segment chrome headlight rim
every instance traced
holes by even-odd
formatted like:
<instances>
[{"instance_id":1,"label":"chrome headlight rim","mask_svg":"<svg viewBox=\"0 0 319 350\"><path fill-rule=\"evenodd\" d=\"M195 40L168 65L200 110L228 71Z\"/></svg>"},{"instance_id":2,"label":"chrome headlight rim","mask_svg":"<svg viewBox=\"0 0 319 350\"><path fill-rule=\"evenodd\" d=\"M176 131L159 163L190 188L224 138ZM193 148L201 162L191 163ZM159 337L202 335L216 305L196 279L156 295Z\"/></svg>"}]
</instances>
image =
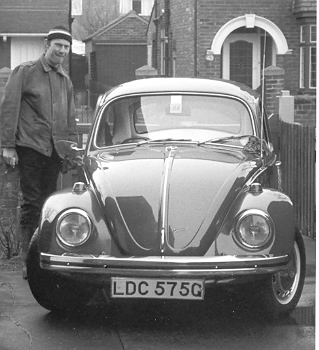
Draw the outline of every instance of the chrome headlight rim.
<instances>
[{"instance_id":1,"label":"chrome headlight rim","mask_svg":"<svg viewBox=\"0 0 319 350\"><path fill-rule=\"evenodd\" d=\"M82 246L90 239L92 232L92 222L88 214L84 210L76 208L72 208L74 209L69 209L64 211L58 218L56 224L56 235L58 239L65 247L70 248L76 248ZM72 214L76 214L82 216L86 221L88 225L88 233L85 239L83 240L79 243L75 244L70 243L64 239L61 235L60 231L61 223L67 216L72 215Z\"/></svg>"},{"instance_id":2,"label":"chrome headlight rim","mask_svg":"<svg viewBox=\"0 0 319 350\"><path fill-rule=\"evenodd\" d=\"M254 251L259 251L266 248L273 240L274 235L275 231L275 227L272 219L269 214L261 210L257 209L250 209L244 211L237 216L233 234L234 239L239 246L247 250ZM254 245L250 244L240 237L241 235L239 230L241 223L242 225L243 220L252 215L260 216L264 219L268 226L269 232L268 236L262 243Z\"/></svg>"}]
</instances>

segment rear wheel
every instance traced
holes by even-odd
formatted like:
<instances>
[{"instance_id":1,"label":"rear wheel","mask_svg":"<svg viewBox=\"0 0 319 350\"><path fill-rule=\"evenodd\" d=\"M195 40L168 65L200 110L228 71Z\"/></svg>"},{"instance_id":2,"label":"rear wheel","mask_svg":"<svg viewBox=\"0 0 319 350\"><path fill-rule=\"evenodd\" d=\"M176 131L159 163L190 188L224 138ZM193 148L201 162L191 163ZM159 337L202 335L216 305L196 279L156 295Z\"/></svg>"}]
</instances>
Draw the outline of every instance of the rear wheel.
<instances>
[{"instance_id":1,"label":"rear wheel","mask_svg":"<svg viewBox=\"0 0 319 350\"><path fill-rule=\"evenodd\" d=\"M54 272L45 270L40 267L40 263L38 249L38 233L36 232L32 238L29 249L26 263L29 286L34 297L41 306L51 311L58 312L74 311L76 309L84 307L86 303L90 300L95 290L87 287L82 284L59 275Z\"/></svg>"},{"instance_id":2,"label":"rear wheel","mask_svg":"<svg viewBox=\"0 0 319 350\"><path fill-rule=\"evenodd\" d=\"M263 314L272 317L277 317L286 316L294 310L300 298L304 284L306 264L305 248L302 236L298 230L296 230L294 246L291 254L289 267L287 270L279 272L268 277L259 282L254 290L255 300L257 304L259 311L263 312Z\"/></svg>"}]
</instances>

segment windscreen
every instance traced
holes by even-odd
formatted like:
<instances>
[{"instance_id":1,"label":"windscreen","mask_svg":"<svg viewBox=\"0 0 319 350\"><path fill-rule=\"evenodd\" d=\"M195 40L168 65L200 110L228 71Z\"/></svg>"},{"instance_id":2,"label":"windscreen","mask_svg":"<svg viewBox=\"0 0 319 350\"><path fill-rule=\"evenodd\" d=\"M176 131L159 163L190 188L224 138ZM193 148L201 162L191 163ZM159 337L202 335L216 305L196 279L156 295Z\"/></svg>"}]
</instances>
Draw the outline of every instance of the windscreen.
<instances>
[{"instance_id":1,"label":"windscreen","mask_svg":"<svg viewBox=\"0 0 319 350\"><path fill-rule=\"evenodd\" d=\"M198 95L171 94L169 95L157 95L137 96L119 99L109 104L105 109L102 116L97 130L96 143L98 147L120 144L131 139L185 138L197 141L201 141L206 138L221 137L235 135L248 135L253 134L252 122L250 113L246 105L236 99L229 97Z\"/></svg>"}]
</instances>

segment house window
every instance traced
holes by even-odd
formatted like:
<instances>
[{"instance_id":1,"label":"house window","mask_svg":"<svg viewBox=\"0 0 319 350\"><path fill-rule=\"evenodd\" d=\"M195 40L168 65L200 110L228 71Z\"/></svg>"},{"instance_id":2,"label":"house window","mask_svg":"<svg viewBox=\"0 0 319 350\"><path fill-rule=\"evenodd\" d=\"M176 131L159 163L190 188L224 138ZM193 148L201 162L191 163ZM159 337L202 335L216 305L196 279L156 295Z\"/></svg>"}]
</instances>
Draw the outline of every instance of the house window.
<instances>
[{"instance_id":1,"label":"house window","mask_svg":"<svg viewBox=\"0 0 319 350\"><path fill-rule=\"evenodd\" d=\"M306 92L313 92L316 87L316 25L305 24L300 26L300 70L299 87Z\"/></svg>"},{"instance_id":2,"label":"house window","mask_svg":"<svg viewBox=\"0 0 319 350\"><path fill-rule=\"evenodd\" d=\"M316 47L310 47L310 63L309 74L310 72L309 82L310 88L316 88Z\"/></svg>"},{"instance_id":3,"label":"house window","mask_svg":"<svg viewBox=\"0 0 319 350\"><path fill-rule=\"evenodd\" d=\"M305 88L305 78L304 80L305 72L305 65L304 61L305 53L304 54L305 49L306 48L302 47L300 49L300 80L299 87L301 88Z\"/></svg>"},{"instance_id":4,"label":"house window","mask_svg":"<svg viewBox=\"0 0 319 350\"><path fill-rule=\"evenodd\" d=\"M316 43L316 25L310 25L310 42L312 43Z\"/></svg>"},{"instance_id":5,"label":"house window","mask_svg":"<svg viewBox=\"0 0 319 350\"><path fill-rule=\"evenodd\" d=\"M154 2L154 0L120 0L120 15L124 15L132 10L134 10L137 14L146 15L150 15L151 13Z\"/></svg>"},{"instance_id":6,"label":"house window","mask_svg":"<svg viewBox=\"0 0 319 350\"><path fill-rule=\"evenodd\" d=\"M132 3L132 11L133 9L136 13L141 14L142 10L142 1L140 0L133 0Z\"/></svg>"}]
</instances>

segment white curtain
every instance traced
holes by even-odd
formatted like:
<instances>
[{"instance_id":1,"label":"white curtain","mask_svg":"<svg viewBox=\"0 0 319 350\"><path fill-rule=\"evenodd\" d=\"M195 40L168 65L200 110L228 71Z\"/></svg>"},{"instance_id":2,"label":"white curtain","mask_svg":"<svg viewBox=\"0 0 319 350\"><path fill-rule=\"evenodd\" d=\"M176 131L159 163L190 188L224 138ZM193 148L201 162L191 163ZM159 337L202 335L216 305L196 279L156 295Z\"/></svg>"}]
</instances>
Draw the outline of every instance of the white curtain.
<instances>
[{"instance_id":1,"label":"white curtain","mask_svg":"<svg viewBox=\"0 0 319 350\"><path fill-rule=\"evenodd\" d=\"M142 15L148 15L148 17L151 13L154 2L154 0L142 0Z\"/></svg>"},{"instance_id":2,"label":"white curtain","mask_svg":"<svg viewBox=\"0 0 319 350\"><path fill-rule=\"evenodd\" d=\"M120 3L120 14L123 15L127 13L132 10L132 0L121 0Z\"/></svg>"},{"instance_id":3,"label":"white curtain","mask_svg":"<svg viewBox=\"0 0 319 350\"><path fill-rule=\"evenodd\" d=\"M141 0L141 7L142 15L150 15L153 7L154 1L155 0ZM121 0L120 3L120 14L123 15L131 11L132 9L132 0Z\"/></svg>"}]
</instances>

